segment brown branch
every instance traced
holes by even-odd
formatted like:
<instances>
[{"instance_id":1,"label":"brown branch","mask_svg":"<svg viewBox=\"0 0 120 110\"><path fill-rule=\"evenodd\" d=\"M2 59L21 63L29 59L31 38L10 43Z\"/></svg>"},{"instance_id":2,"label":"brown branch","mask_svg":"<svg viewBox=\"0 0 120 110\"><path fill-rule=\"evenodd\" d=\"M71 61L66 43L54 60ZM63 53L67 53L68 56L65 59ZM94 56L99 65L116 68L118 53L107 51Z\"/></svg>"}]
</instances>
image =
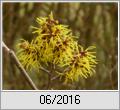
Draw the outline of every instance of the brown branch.
<instances>
[{"instance_id":1,"label":"brown branch","mask_svg":"<svg viewBox=\"0 0 120 110\"><path fill-rule=\"evenodd\" d=\"M43 72L47 73L48 77L48 82L46 88L47 89L49 89L51 81L51 71L48 70L41 66L40 65L40 70L45 71Z\"/></svg>"},{"instance_id":2,"label":"brown branch","mask_svg":"<svg viewBox=\"0 0 120 110\"><path fill-rule=\"evenodd\" d=\"M51 74L48 74L48 80L47 89L49 89L51 85Z\"/></svg>"},{"instance_id":3,"label":"brown branch","mask_svg":"<svg viewBox=\"0 0 120 110\"><path fill-rule=\"evenodd\" d=\"M50 71L41 66L40 65L40 69L48 74L50 74Z\"/></svg>"},{"instance_id":4,"label":"brown branch","mask_svg":"<svg viewBox=\"0 0 120 110\"><path fill-rule=\"evenodd\" d=\"M51 81L58 79L60 76L61 75L57 75L53 77L52 77ZM71 67L68 67L60 74L64 74L71 69L69 68Z\"/></svg>"},{"instance_id":5,"label":"brown branch","mask_svg":"<svg viewBox=\"0 0 120 110\"><path fill-rule=\"evenodd\" d=\"M37 90L38 90L38 89L28 74L19 61L15 54L13 50L9 49L3 41L2 44L3 49L4 49L10 54L11 58L12 58L19 69L24 77L25 77L26 81L28 82L32 89Z\"/></svg>"},{"instance_id":6,"label":"brown branch","mask_svg":"<svg viewBox=\"0 0 120 110\"><path fill-rule=\"evenodd\" d=\"M49 65L50 66L50 70L48 76L48 80L47 89L49 89L51 85L51 77L54 70L54 66L51 62Z\"/></svg>"}]
</instances>

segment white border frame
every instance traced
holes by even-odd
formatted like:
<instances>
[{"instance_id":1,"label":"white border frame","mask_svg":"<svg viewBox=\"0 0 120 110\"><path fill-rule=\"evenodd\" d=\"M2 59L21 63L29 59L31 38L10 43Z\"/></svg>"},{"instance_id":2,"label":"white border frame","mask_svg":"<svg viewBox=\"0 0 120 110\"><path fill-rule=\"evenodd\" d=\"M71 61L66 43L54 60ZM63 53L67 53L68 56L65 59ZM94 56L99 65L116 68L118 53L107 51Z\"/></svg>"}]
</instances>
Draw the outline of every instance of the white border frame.
<instances>
[{"instance_id":1,"label":"white border frame","mask_svg":"<svg viewBox=\"0 0 120 110\"><path fill-rule=\"evenodd\" d=\"M3 90L2 87L2 82L3 84L2 77L3 77L2 74L2 63L1 66L1 89L0 87L1 91L2 92L23 92L21 91L28 92L43 92L41 91L47 92L48 91L55 92L59 91L58 92L62 91L60 92L78 92L83 91L81 92L85 91L94 92L95 91L100 92L104 91L102 92L118 92L119 90L119 1L94 1L96 0L90 1L78 1L80 0L76 1L78 0L74 1L65 1L67 0L63 1L64 0L60 1L49 0L51 1L47 0L43 1L35 1L29 0L31 1L24 1L26 0L22 1L18 1L14 0L16 1L12 0L11 1L7 0L4 0L6 1L1 1L1 42L2 40L2 35L3 29L2 31L3 27L2 29L3 26L2 21L2 10L3 8L2 7L3 3L9 2L10 3L26 2L26 3L29 2L27 3L32 2L40 3L44 2L42 3L51 2L55 2L53 3L62 2L66 3L71 2L75 2L90 3L88 2L93 3L98 3L96 2L103 3L107 3L105 2L110 3L117 3L118 5L118 89L116 90ZM2 42L1 44L1 63L2 61Z\"/></svg>"}]
</instances>

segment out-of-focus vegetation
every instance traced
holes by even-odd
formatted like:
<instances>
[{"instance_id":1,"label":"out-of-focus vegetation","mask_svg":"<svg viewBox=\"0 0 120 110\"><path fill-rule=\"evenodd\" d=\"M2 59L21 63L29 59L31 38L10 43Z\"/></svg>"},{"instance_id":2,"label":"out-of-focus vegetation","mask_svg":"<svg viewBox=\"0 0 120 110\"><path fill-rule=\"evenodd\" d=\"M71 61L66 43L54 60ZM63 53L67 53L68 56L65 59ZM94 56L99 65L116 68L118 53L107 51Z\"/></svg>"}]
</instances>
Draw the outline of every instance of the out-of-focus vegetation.
<instances>
[{"instance_id":1,"label":"out-of-focus vegetation","mask_svg":"<svg viewBox=\"0 0 120 110\"><path fill-rule=\"evenodd\" d=\"M82 45L87 48L88 46L93 44L96 45L97 58L99 62L96 68L96 74L93 76L87 79L80 79L78 80L80 81L67 84L65 84L57 79L51 82L49 89L62 89L67 90L65 89L85 90L89 90L93 89L98 90L108 90L117 89L118 83L118 50L117 52L118 46L118 10L117 3L3 3L3 40L9 48L13 49L16 53L16 43L17 45L19 39L23 38L29 41L34 37L32 33L31 34L32 31L30 27L32 25L37 25L35 21L35 18L41 16L48 16L52 10L55 18L63 24L69 25L72 30L74 35L79 36L79 38L78 43ZM12 60L10 58L8 54L3 51L3 89L19 89L31 89ZM46 74L42 71L39 73L31 71L29 74L32 79L35 83L38 88L41 89L46 89L46 87L48 83L48 79L47 74Z\"/></svg>"}]
</instances>

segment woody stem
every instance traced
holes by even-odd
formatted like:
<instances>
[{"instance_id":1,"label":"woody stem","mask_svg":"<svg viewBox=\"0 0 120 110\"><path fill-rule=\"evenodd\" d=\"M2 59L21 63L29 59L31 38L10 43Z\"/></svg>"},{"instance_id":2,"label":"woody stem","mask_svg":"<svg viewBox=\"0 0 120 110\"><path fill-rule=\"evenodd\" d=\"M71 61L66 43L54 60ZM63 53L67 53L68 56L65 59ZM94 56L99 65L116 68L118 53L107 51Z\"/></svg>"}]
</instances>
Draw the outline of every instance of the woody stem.
<instances>
[{"instance_id":1,"label":"woody stem","mask_svg":"<svg viewBox=\"0 0 120 110\"><path fill-rule=\"evenodd\" d=\"M9 49L4 42L2 42L2 46L5 51L9 53L11 57L14 61L16 65L21 72L21 73L24 77L28 83L31 87L32 89L37 90L38 90L38 89L35 84L30 77L26 71L23 67L21 63L20 63L13 50Z\"/></svg>"}]
</instances>

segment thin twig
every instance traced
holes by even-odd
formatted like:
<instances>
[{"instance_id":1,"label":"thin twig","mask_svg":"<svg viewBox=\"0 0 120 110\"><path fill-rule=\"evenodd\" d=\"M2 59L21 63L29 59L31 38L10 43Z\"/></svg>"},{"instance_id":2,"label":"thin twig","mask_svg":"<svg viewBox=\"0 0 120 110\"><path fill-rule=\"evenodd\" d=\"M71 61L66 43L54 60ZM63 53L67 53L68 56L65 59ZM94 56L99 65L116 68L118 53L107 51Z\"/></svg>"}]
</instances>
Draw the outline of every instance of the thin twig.
<instances>
[{"instance_id":1,"label":"thin twig","mask_svg":"<svg viewBox=\"0 0 120 110\"><path fill-rule=\"evenodd\" d=\"M26 81L28 82L32 89L37 90L38 90L38 89L30 77L21 64L15 54L13 50L9 49L3 41L2 44L2 45L5 50L10 54L11 58L12 58L19 69L24 77L25 77Z\"/></svg>"},{"instance_id":2,"label":"thin twig","mask_svg":"<svg viewBox=\"0 0 120 110\"><path fill-rule=\"evenodd\" d=\"M48 70L41 66L40 65L40 70L41 70L47 73L48 77L48 82L46 88L49 89L51 80L51 71Z\"/></svg>"},{"instance_id":3,"label":"thin twig","mask_svg":"<svg viewBox=\"0 0 120 110\"><path fill-rule=\"evenodd\" d=\"M51 80L52 81L60 77L60 75L56 75L58 76L54 76Z\"/></svg>"},{"instance_id":4,"label":"thin twig","mask_svg":"<svg viewBox=\"0 0 120 110\"><path fill-rule=\"evenodd\" d=\"M40 69L45 72L49 74L50 74L50 71L41 66L40 65Z\"/></svg>"},{"instance_id":5,"label":"thin twig","mask_svg":"<svg viewBox=\"0 0 120 110\"><path fill-rule=\"evenodd\" d=\"M68 70L69 72L70 68L70 67L68 67L60 74L66 74ZM55 80L61 76L59 75L54 76L51 80L51 81Z\"/></svg>"},{"instance_id":6,"label":"thin twig","mask_svg":"<svg viewBox=\"0 0 120 110\"><path fill-rule=\"evenodd\" d=\"M48 81L47 88L48 90L51 84L51 74L48 74Z\"/></svg>"},{"instance_id":7,"label":"thin twig","mask_svg":"<svg viewBox=\"0 0 120 110\"><path fill-rule=\"evenodd\" d=\"M55 69L55 65L51 63L49 64L50 68L50 71L47 70L48 76L48 80L47 89L49 89L51 85L52 77L52 75Z\"/></svg>"}]
</instances>

